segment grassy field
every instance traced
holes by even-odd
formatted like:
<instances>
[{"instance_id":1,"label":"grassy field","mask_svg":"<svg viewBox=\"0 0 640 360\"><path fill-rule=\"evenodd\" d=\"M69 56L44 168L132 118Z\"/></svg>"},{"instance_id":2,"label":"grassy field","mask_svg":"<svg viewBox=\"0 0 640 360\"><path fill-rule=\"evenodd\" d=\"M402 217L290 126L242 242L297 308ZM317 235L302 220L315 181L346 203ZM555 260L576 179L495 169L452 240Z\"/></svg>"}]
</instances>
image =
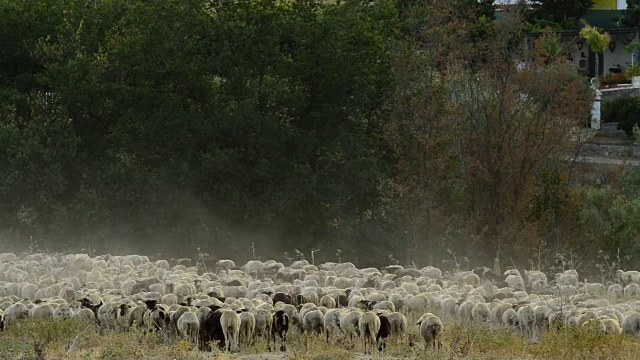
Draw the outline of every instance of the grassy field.
<instances>
[{"instance_id":1,"label":"grassy field","mask_svg":"<svg viewBox=\"0 0 640 360\"><path fill-rule=\"evenodd\" d=\"M70 320L27 320L10 326L0 334L0 359L154 359L161 360L186 359L234 359L273 360L277 359L326 360L371 359L450 359L454 358L481 359L640 359L640 343L631 337L619 335L604 335L587 328L570 328L546 332L537 344L529 344L524 337L515 331L503 329L490 329L484 325L463 325L452 323L446 324L443 336L443 348L438 351L426 351L414 328L405 338L390 342L384 354L364 355L362 341L339 343L337 338L330 346L320 337L303 336L294 332L289 338L287 353L268 353L265 339L259 339L253 347L240 346L240 353L230 355L217 351L211 353L194 351L190 343L181 340L167 346L161 337L154 334L146 335L136 330L124 333L101 333L96 325Z\"/></svg>"}]
</instances>

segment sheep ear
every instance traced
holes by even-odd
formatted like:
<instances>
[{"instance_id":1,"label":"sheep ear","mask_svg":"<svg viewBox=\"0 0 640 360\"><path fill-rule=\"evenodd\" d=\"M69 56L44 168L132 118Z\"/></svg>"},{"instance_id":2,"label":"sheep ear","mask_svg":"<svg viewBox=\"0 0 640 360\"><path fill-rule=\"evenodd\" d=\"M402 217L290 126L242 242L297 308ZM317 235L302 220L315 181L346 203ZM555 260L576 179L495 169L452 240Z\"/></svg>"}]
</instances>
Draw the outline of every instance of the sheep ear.
<instances>
[{"instance_id":1,"label":"sheep ear","mask_svg":"<svg viewBox=\"0 0 640 360\"><path fill-rule=\"evenodd\" d=\"M421 325L422 321L423 320L421 320L417 322L416 325Z\"/></svg>"}]
</instances>

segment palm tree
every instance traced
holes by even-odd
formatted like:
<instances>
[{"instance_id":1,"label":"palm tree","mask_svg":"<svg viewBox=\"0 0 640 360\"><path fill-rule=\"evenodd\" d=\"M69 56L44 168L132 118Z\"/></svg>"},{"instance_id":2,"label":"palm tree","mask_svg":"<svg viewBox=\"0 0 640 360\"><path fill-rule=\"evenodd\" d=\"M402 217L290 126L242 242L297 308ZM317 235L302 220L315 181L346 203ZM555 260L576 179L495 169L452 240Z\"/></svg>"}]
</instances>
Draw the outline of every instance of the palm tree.
<instances>
[{"instance_id":1,"label":"palm tree","mask_svg":"<svg viewBox=\"0 0 640 360\"><path fill-rule=\"evenodd\" d=\"M609 33L602 33L595 27L586 24L580 31L579 35L584 38L592 51L596 53L595 60L595 81L598 82L599 72L599 54L605 51L611 39Z\"/></svg>"}]
</instances>

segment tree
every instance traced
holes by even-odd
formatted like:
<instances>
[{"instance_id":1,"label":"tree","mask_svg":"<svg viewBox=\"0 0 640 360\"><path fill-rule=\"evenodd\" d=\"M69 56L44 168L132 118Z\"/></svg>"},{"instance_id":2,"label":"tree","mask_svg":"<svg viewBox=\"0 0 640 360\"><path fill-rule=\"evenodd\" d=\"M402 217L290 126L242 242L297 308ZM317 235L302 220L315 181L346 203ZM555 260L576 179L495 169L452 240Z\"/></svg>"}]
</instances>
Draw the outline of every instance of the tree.
<instances>
[{"instance_id":1,"label":"tree","mask_svg":"<svg viewBox=\"0 0 640 360\"><path fill-rule=\"evenodd\" d=\"M534 53L533 57L537 60L541 61L547 65L562 59L566 59L566 50L561 41L559 34L552 32L545 32L537 39L534 45Z\"/></svg>"},{"instance_id":2,"label":"tree","mask_svg":"<svg viewBox=\"0 0 640 360\"><path fill-rule=\"evenodd\" d=\"M577 25L580 18L585 12L593 6L593 0L537 0L538 7L530 13L533 22L548 22L560 24L565 28Z\"/></svg>"},{"instance_id":3,"label":"tree","mask_svg":"<svg viewBox=\"0 0 640 360\"><path fill-rule=\"evenodd\" d=\"M408 166L399 173L416 184L404 180L404 186L420 195L428 205L435 204L439 193L449 185L448 204L441 203L437 211L450 215L449 219L456 219L441 237L447 239L446 243L431 242L429 250L443 246L474 258L485 265L505 253L515 254L518 247L533 246L528 241L538 241L535 232L529 239L527 213L533 194L536 177L548 160L562 157L573 146L567 134L580 125L589 111L589 91L583 80L570 65L558 60L541 62L539 66L519 70L512 60L522 55L520 36L522 22L518 13L512 13L485 30L488 34L479 41L468 36L470 25L463 16L435 16L415 46L426 60L424 67L416 67L424 73L402 89L411 89L414 95L407 112L397 126L414 136L397 136L403 139L418 139L417 144L404 149L403 159L417 159L421 167ZM451 15L450 8L440 7L432 10L434 14L442 11ZM443 139L451 139L450 143L438 143ZM439 27L438 18L447 24ZM416 211L426 211L424 205Z\"/></svg>"},{"instance_id":4,"label":"tree","mask_svg":"<svg viewBox=\"0 0 640 360\"><path fill-rule=\"evenodd\" d=\"M622 13L620 20L623 26L628 27L640 27L640 0L627 0L627 7Z\"/></svg>"},{"instance_id":5,"label":"tree","mask_svg":"<svg viewBox=\"0 0 640 360\"><path fill-rule=\"evenodd\" d=\"M609 33L601 33L598 29L587 24L580 31L580 36L584 38L592 51L596 53L595 60L595 77L597 81L599 74L599 54L603 53L606 49L611 39Z\"/></svg>"}]
</instances>

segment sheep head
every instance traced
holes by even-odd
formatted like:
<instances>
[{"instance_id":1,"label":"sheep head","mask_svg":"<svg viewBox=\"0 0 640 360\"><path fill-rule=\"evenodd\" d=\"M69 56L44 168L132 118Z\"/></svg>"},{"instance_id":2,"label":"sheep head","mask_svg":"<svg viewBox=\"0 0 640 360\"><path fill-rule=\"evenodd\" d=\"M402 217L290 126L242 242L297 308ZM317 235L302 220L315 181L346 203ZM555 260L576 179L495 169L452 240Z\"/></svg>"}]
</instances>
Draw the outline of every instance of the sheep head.
<instances>
[{"instance_id":1,"label":"sheep head","mask_svg":"<svg viewBox=\"0 0 640 360\"><path fill-rule=\"evenodd\" d=\"M148 310L152 310L156 307L157 303L157 301L152 299L148 299L144 301L145 305L146 305Z\"/></svg>"}]
</instances>

